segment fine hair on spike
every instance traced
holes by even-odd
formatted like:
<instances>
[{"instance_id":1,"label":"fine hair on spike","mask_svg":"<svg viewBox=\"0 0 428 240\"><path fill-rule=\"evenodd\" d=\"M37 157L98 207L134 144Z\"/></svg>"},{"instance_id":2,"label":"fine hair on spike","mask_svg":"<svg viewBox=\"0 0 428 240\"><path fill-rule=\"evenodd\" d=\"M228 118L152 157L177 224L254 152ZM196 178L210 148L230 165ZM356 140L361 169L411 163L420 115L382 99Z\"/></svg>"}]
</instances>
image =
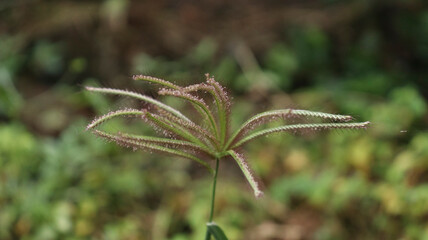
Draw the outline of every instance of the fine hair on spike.
<instances>
[{"instance_id":1,"label":"fine hair on spike","mask_svg":"<svg viewBox=\"0 0 428 240\"><path fill-rule=\"evenodd\" d=\"M197 137L203 139L205 143L209 143L208 142L214 146L215 146L219 147L219 143L216 138L212 134L202 127L197 124L193 122L187 122L170 114L167 112L160 110L159 111L159 115L172 122L182 127L183 127Z\"/></svg>"},{"instance_id":2,"label":"fine hair on spike","mask_svg":"<svg viewBox=\"0 0 428 240\"><path fill-rule=\"evenodd\" d=\"M254 192L254 195L258 198L263 196L263 192L259 189L259 184L254 177L253 173L243 155L233 150L229 150L228 152L236 161L247 179Z\"/></svg>"},{"instance_id":3,"label":"fine hair on spike","mask_svg":"<svg viewBox=\"0 0 428 240\"><path fill-rule=\"evenodd\" d=\"M165 87L178 90L179 89L181 89L181 87L174 84L163 79L158 78L150 76L144 75L133 75L133 79L135 80L139 80L146 81L150 83L153 83L158 84Z\"/></svg>"},{"instance_id":4,"label":"fine hair on spike","mask_svg":"<svg viewBox=\"0 0 428 240\"><path fill-rule=\"evenodd\" d=\"M308 117L312 117L324 119L331 119L335 121L340 121L347 122L353 119L351 116L331 114L319 112L304 110L286 109L281 110L274 110L261 113L254 116L244 123L240 129L234 135L229 143L232 144L239 140L244 136L250 131L264 124L281 119L285 120L285 119L304 116Z\"/></svg>"},{"instance_id":5,"label":"fine hair on spike","mask_svg":"<svg viewBox=\"0 0 428 240\"><path fill-rule=\"evenodd\" d=\"M191 94L179 90L175 90L161 89L158 93L161 95L167 95L176 97L181 98L190 102L196 109L201 115L202 118L208 119L212 128L212 131L216 134L218 134L218 128L213 114L210 110L209 108L203 100Z\"/></svg>"},{"instance_id":6,"label":"fine hair on spike","mask_svg":"<svg viewBox=\"0 0 428 240\"><path fill-rule=\"evenodd\" d=\"M144 115L144 112L136 109L122 109L124 110L119 110L111 112L108 113L102 116L96 118L87 126L86 130L92 129L102 124L102 123L115 117L121 116L132 115L140 116Z\"/></svg>"},{"instance_id":7,"label":"fine hair on spike","mask_svg":"<svg viewBox=\"0 0 428 240\"><path fill-rule=\"evenodd\" d=\"M193 160L201 164L207 168L212 173L212 169L207 163L200 159L190 154L177 150L157 145L158 144L148 144L120 137L120 136L109 134L105 132L97 130L93 130L94 134L99 136L100 137L108 139L109 141L113 141L117 143L118 145L129 148L136 149L146 149L157 152L170 154Z\"/></svg>"},{"instance_id":8,"label":"fine hair on spike","mask_svg":"<svg viewBox=\"0 0 428 240\"><path fill-rule=\"evenodd\" d=\"M274 133L280 132L306 130L312 130L312 131L332 129L366 129L371 122L363 122L361 123L330 123L308 124L301 124L289 125L278 127L271 128L254 133L249 135L238 142L232 147L238 147L244 144L249 141L254 140L255 138Z\"/></svg>"},{"instance_id":9,"label":"fine hair on spike","mask_svg":"<svg viewBox=\"0 0 428 240\"><path fill-rule=\"evenodd\" d=\"M147 102L148 102L173 114L188 121L190 121L190 120L177 110L169 106L150 97L133 92L125 90L122 90L107 88L86 87L87 91L98 92L108 94L113 94L123 96L133 97L133 98Z\"/></svg>"},{"instance_id":10,"label":"fine hair on spike","mask_svg":"<svg viewBox=\"0 0 428 240\"><path fill-rule=\"evenodd\" d=\"M201 105L205 105L207 109L208 107L204 101L196 96L182 90L171 90L163 88L164 89L159 90L158 93L160 95L167 95L182 98L189 101L193 103L197 103L196 102Z\"/></svg>"},{"instance_id":11,"label":"fine hair on spike","mask_svg":"<svg viewBox=\"0 0 428 240\"><path fill-rule=\"evenodd\" d=\"M121 137L121 138L136 142L149 144L156 144L160 146L172 148L179 148L187 152L197 153L200 155L204 154L213 155L213 153L207 148L202 147L196 144L186 141L179 140L166 138L153 137L136 135L128 134L119 132L118 131L117 136Z\"/></svg>"}]
</instances>

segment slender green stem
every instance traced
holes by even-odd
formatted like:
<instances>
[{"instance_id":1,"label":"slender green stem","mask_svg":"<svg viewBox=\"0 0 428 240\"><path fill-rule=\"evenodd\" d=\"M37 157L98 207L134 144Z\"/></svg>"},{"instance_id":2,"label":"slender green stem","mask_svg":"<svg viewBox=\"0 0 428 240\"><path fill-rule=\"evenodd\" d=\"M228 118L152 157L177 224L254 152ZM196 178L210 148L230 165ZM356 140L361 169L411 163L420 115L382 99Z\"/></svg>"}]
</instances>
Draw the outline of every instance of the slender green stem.
<instances>
[{"instance_id":1,"label":"slender green stem","mask_svg":"<svg viewBox=\"0 0 428 240\"><path fill-rule=\"evenodd\" d=\"M219 164L219 160L217 157L216 162L216 166L214 174L213 185L212 194L211 205L211 209L210 213L209 222L212 222L214 209L215 196L216 190L216 185L218 172Z\"/></svg>"},{"instance_id":2,"label":"slender green stem","mask_svg":"<svg viewBox=\"0 0 428 240\"><path fill-rule=\"evenodd\" d=\"M214 173L213 184L212 193L211 204L211 208L210 213L209 222L212 222L213 218L214 208L215 199L216 187L217 178L219 165L219 158L217 158L216 161L216 165ZM211 239L211 235L207 228L206 237L205 235L205 240L209 240Z\"/></svg>"}]
</instances>

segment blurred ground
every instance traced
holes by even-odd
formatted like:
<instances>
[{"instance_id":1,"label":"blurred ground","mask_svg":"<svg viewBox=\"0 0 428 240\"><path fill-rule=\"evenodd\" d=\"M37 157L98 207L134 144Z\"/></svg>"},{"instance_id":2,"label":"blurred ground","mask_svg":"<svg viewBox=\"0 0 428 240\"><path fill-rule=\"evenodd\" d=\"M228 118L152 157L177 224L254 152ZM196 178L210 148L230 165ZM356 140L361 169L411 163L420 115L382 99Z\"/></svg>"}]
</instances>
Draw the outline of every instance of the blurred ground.
<instances>
[{"instance_id":1,"label":"blurred ground","mask_svg":"<svg viewBox=\"0 0 428 240\"><path fill-rule=\"evenodd\" d=\"M130 75L142 73L166 78L182 85L202 81L206 72L213 74L234 95L233 125L262 110L295 107L335 113L352 114L357 120L373 122L372 127L367 131L275 136L259 140L246 147L248 157L265 184L266 197L256 201L236 166L230 162L222 162L215 218L232 239L428 239L428 131L427 99L428 95L428 4L421 0L364 1L249 1L138 1L116 0L92 1L2 0L0 4L0 239L201 239L208 213L210 179L200 168L185 160L122 149L84 132L85 124L96 115L124 105L135 104L126 100L95 95L81 91L84 85L126 88L153 94L148 86L132 82ZM108 127L114 130L144 131L145 127L135 121L135 126L126 121L116 121Z\"/></svg>"}]
</instances>

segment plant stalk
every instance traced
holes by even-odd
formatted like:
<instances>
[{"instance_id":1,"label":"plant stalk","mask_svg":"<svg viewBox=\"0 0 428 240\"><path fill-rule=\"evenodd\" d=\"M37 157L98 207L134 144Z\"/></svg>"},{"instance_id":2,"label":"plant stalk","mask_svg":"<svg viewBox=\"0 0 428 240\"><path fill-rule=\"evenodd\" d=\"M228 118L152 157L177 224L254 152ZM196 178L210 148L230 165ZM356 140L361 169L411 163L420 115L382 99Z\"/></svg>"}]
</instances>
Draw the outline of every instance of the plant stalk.
<instances>
[{"instance_id":1,"label":"plant stalk","mask_svg":"<svg viewBox=\"0 0 428 240\"><path fill-rule=\"evenodd\" d=\"M216 158L216 164L213 181L212 195L211 202L211 208L210 212L209 223L212 222L213 218L214 208L215 199L216 189L216 185L218 172L219 164L219 158ZM210 240L211 238L211 234L207 227L206 237L205 235L205 240Z\"/></svg>"}]
</instances>

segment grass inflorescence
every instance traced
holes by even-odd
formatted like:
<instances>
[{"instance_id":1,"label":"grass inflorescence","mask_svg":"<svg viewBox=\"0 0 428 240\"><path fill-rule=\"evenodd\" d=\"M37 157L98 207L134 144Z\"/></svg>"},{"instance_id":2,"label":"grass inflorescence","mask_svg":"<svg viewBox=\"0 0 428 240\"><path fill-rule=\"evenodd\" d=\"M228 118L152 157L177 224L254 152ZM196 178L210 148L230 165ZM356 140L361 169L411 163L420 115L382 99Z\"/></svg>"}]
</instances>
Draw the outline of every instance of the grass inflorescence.
<instances>
[{"instance_id":1,"label":"grass inflorescence","mask_svg":"<svg viewBox=\"0 0 428 240\"><path fill-rule=\"evenodd\" d=\"M286 132L311 131L335 129L354 129L367 128L370 122L351 122L353 118L347 115L339 115L305 110L289 109L274 110L260 113L252 117L232 133L230 128L231 106L231 99L227 91L214 78L206 74L206 82L182 87L162 79L143 75L134 75L133 79L159 85L158 95L170 96L185 100L195 108L199 115L200 121L195 122L178 110L151 97L130 91L107 88L85 87L90 91L131 97L150 104L150 108L142 109L124 109L110 112L95 119L87 126L87 130L91 130L96 135L114 142L122 146L137 149L142 149L169 154L193 160L203 165L210 173L215 174L215 170L210 166L209 161L224 159L229 156L235 160L252 188L256 197L262 196L263 194L246 160L240 150L243 145L259 137L278 132ZM134 116L140 118L154 128L161 130L163 137L142 136L124 133L107 133L95 128L113 118L121 116ZM260 126L278 120L284 120L299 117L315 118L330 122L312 123L305 123L286 125L259 130L254 130ZM206 94L211 96L213 100L213 105L208 104L199 94Z\"/></svg>"}]
</instances>

